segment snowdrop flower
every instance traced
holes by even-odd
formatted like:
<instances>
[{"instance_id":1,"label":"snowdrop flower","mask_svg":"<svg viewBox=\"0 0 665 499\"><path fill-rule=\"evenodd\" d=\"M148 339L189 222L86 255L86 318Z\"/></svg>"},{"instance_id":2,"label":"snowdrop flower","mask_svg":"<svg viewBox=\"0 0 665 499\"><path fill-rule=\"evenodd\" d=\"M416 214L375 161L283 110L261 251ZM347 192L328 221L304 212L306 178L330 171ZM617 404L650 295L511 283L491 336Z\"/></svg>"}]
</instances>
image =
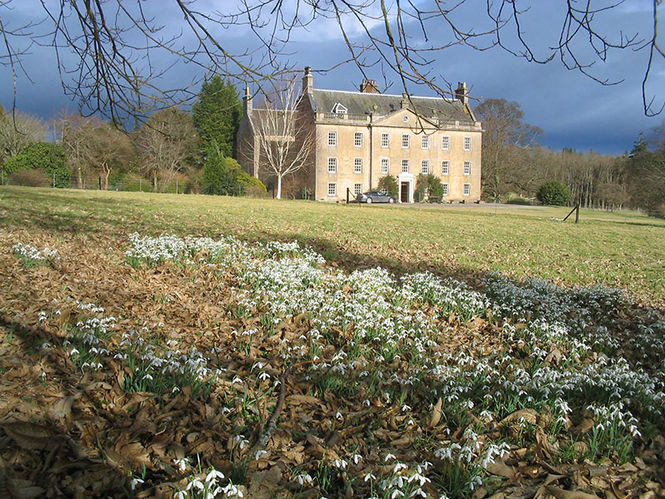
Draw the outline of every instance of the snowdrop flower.
<instances>
[{"instance_id":1,"label":"snowdrop flower","mask_svg":"<svg viewBox=\"0 0 665 499\"><path fill-rule=\"evenodd\" d=\"M313 478L307 473L301 473L295 477L295 481L300 485L308 484L313 482Z\"/></svg>"},{"instance_id":2,"label":"snowdrop flower","mask_svg":"<svg viewBox=\"0 0 665 499\"><path fill-rule=\"evenodd\" d=\"M235 485L231 483L228 484L228 485L223 488L222 487L222 492L226 495L231 497L235 496L240 498L244 497L244 495L240 489Z\"/></svg>"},{"instance_id":3,"label":"snowdrop flower","mask_svg":"<svg viewBox=\"0 0 665 499\"><path fill-rule=\"evenodd\" d=\"M174 462L180 471L183 472L185 471L187 466L189 462L188 458L185 457L180 459L175 459Z\"/></svg>"},{"instance_id":4,"label":"snowdrop flower","mask_svg":"<svg viewBox=\"0 0 665 499\"><path fill-rule=\"evenodd\" d=\"M340 469L346 469L348 464L345 460L341 459L337 459L333 462L333 466Z\"/></svg>"},{"instance_id":5,"label":"snowdrop flower","mask_svg":"<svg viewBox=\"0 0 665 499\"><path fill-rule=\"evenodd\" d=\"M210 482L215 481L218 479L223 480L226 476L221 472L213 468L208 474L205 479L206 482Z\"/></svg>"},{"instance_id":6,"label":"snowdrop flower","mask_svg":"<svg viewBox=\"0 0 665 499\"><path fill-rule=\"evenodd\" d=\"M205 484L197 477L195 477L192 481L187 484L186 490L190 490L194 488L201 490L205 489Z\"/></svg>"},{"instance_id":7,"label":"snowdrop flower","mask_svg":"<svg viewBox=\"0 0 665 499\"><path fill-rule=\"evenodd\" d=\"M135 490L136 486L144 483L144 480L140 478L136 477L134 477L130 482L130 486L131 490Z\"/></svg>"}]
</instances>

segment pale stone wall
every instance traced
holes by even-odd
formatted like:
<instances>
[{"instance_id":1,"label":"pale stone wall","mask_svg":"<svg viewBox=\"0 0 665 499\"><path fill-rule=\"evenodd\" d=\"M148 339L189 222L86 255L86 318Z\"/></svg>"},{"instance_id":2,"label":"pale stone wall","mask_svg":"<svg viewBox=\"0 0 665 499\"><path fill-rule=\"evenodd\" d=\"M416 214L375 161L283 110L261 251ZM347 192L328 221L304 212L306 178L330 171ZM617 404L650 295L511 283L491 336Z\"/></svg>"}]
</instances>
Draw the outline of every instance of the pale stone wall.
<instances>
[{"instance_id":1,"label":"pale stone wall","mask_svg":"<svg viewBox=\"0 0 665 499\"><path fill-rule=\"evenodd\" d=\"M415 179L422 170L422 160L429 160L429 172L440 178L443 183L448 185L448 195L443 199L454 202L473 202L480 199L481 157L482 134L480 126L468 127L452 124L445 131L425 122L418 123L416 115L405 109L387 117L373 120L370 128L370 117L364 120L326 118L319 112L316 122L316 149L315 162L316 176L315 199L325 201L341 201L346 199L346 190L350 188L351 198L355 197L355 186L360 183L362 192L375 188L383 175L380 159L387 158L389 162L388 174L398 177L402 171L402 160L408 160L410 173ZM337 158L337 173L329 173L328 167L329 158ZM337 144L331 147L328 142L328 132L337 132ZM449 175L442 175L442 164L444 160L449 161ZM381 138L384 133L389 134L389 147L382 147ZM423 150L421 138L425 133L429 138L429 147ZM362 147L357 147L355 143L355 133L362 133ZM449 147L447 151L442 148L442 136L449 136ZM409 135L409 148L402 147L402 134ZM361 159L362 169L360 173L355 172L355 158ZM464 151L464 137L469 137L471 141L470 151ZM464 162L470 162L471 170L469 175L464 175ZM336 185L336 194L329 196L329 187L331 183ZM470 184L469 195L464 195L464 184ZM415 188L415 180L411 187Z\"/></svg>"}]
</instances>

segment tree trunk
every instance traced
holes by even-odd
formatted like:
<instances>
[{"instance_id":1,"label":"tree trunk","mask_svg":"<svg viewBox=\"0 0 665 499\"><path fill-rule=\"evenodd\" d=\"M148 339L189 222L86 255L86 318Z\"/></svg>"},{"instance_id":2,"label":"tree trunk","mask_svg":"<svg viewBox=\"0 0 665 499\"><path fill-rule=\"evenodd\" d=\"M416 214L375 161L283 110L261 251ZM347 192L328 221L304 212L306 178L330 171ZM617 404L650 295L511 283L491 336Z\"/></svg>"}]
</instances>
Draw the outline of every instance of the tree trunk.
<instances>
[{"instance_id":1,"label":"tree trunk","mask_svg":"<svg viewBox=\"0 0 665 499\"><path fill-rule=\"evenodd\" d=\"M279 175L277 177L277 190L276 197L277 199L281 199L282 181L282 177L283 176Z\"/></svg>"},{"instance_id":2,"label":"tree trunk","mask_svg":"<svg viewBox=\"0 0 665 499\"><path fill-rule=\"evenodd\" d=\"M77 165L77 179L78 187L79 189L83 189L83 182L81 164Z\"/></svg>"},{"instance_id":3,"label":"tree trunk","mask_svg":"<svg viewBox=\"0 0 665 499\"><path fill-rule=\"evenodd\" d=\"M108 190L109 182L109 177L112 169L105 164L102 164L102 169L104 176L104 190Z\"/></svg>"}]
</instances>

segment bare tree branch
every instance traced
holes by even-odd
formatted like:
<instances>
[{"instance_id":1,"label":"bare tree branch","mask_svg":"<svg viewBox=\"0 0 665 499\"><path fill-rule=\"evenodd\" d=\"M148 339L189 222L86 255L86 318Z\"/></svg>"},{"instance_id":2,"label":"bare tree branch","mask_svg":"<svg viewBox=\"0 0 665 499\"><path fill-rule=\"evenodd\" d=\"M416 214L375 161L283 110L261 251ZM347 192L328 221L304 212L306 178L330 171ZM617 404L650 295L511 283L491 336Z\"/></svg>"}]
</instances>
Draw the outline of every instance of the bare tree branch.
<instances>
[{"instance_id":1,"label":"bare tree branch","mask_svg":"<svg viewBox=\"0 0 665 499\"><path fill-rule=\"evenodd\" d=\"M192 101L204 76L216 72L235 82L250 83L265 95L274 83L294 72L292 45L298 35L334 26L348 53L339 59L352 62L366 78L369 71L396 74L405 93L412 84L425 84L442 97L454 92L436 56L452 46L463 46L481 51L498 48L533 63L546 64L558 60L566 69L577 71L605 86L622 82L620 77L609 78L598 69L613 50L649 50L642 85L644 110L647 115L659 114L664 106L655 104L660 95L649 96L647 88L657 62L665 59L665 53L658 39L658 17L663 1L652 0L652 27L648 35L610 29L605 21L618 13L625 0L567 0L559 5L560 20L553 43L542 42L541 20L526 0L486 0L483 7L466 0L450 3L437 0L243 0L225 3L217 10L198 0L176 0L150 3L139 0L38 0L45 17L42 23L16 28L7 25L6 14L17 0L0 0L0 63L10 66L14 81L22 60L29 55L26 48L36 43L53 47L64 90L79 102L86 114L100 113L119 123L131 118L143 119L155 110ZM176 71L181 74L182 63L187 64L189 81L168 85L166 79ZM235 33L245 32L244 49L233 51L228 32ZM173 28L174 11L181 15L181 24ZM319 66L318 73L332 69Z\"/></svg>"}]
</instances>

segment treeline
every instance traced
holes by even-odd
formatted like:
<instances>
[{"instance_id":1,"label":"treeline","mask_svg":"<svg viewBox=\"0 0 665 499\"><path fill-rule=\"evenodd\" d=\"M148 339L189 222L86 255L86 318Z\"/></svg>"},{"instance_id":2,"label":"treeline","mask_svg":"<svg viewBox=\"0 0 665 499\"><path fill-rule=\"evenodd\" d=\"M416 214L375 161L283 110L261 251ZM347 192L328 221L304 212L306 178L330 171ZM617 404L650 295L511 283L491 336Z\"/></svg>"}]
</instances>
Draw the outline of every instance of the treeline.
<instances>
[{"instance_id":1,"label":"treeline","mask_svg":"<svg viewBox=\"0 0 665 499\"><path fill-rule=\"evenodd\" d=\"M506 202L528 202L536 197L541 186L551 180L557 180L567 186L570 193L569 204L609 210L624 208L640 209L654 216L665 217L665 137L665 127L659 127L656 141L650 145L641 134L631 152L620 156L605 155L592 152L582 153L569 149L554 151L537 143L543 131L522 121L523 114L517 103L499 99L487 99L476 107L476 115L484 123L482 173L483 196L487 201L500 200Z\"/></svg>"},{"instance_id":2,"label":"treeline","mask_svg":"<svg viewBox=\"0 0 665 499\"><path fill-rule=\"evenodd\" d=\"M0 108L0 183L21 185L164 192L198 193L266 196L266 188L262 183L245 172L234 159L236 132L241 118L242 106L234 86L216 76L203 84L197 100L190 111L174 108L158 112L129 132L94 117L85 117L77 113L63 112L47 123L34 116L19 111L13 115Z\"/></svg>"}]
</instances>

